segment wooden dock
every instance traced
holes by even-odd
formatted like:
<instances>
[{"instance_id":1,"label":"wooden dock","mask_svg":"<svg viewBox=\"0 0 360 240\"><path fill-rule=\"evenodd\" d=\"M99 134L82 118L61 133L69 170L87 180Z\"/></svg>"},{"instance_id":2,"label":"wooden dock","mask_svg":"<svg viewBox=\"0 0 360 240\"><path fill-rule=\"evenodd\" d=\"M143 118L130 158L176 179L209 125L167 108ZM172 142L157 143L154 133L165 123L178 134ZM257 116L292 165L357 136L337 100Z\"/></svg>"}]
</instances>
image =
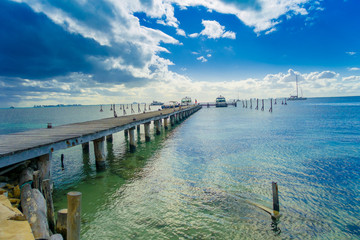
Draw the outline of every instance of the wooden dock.
<instances>
[{"instance_id":1,"label":"wooden dock","mask_svg":"<svg viewBox=\"0 0 360 240\"><path fill-rule=\"evenodd\" d=\"M167 126L167 119L170 118L172 124L174 120L185 118L201 108L201 106L196 105L173 109L163 109L163 110L125 116L108 118L104 119L64 125L51 128L38 129L6 135L0 135L0 168L2 168L31 159L45 155L51 155L52 152L82 144L85 144L91 141L102 141L105 137L117 132L124 130L133 129L138 125L142 124L149 126L150 122L154 121L156 129L161 125L162 118L166 120L165 126Z\"/></svg>"}]
</instances>

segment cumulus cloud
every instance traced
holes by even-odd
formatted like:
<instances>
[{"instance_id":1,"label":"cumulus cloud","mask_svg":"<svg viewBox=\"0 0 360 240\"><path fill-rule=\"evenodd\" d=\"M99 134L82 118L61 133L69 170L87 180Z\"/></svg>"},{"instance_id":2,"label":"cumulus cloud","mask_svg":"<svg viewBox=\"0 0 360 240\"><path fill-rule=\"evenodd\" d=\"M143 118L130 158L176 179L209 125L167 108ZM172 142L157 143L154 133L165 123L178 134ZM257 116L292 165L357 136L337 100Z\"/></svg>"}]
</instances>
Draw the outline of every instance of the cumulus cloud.
<instances>
[{"instance_id":1,"label":"cumulus cloud","mask_svg":"<svg viewBox=\"0 0 360 240\"><path fill-rule=\"evenodd\" d=\"M176 28L176 34L181 36L185 36L186 38L186 34L184 30L178 28L177 30Z\"/></svg>"},{"instance_id":2,"label":"cumulus cloud","mask_svg":"<svg viewBox=\"0 0 360 240\"><path fill-rule=\"evenodd\" d=\"M212 39L225 38L235 39L236 38L236 34L233 32L229 31L225 31L225 27L220 25L217 21L213 20L202 20L202 25L203 23L204 28L199 34L195 33L188 36L192 37L196 37L200 35L202 35Z\"/></svg>"},{"instance_id":3,"label":"cumulus cloud","mask_svg":"<svg viewBox=\"0 0 360 240\"><path fill-rule=\"evenodd\" d=\"M204 1L192 0L170 0L177 4L182 8L185 8L193 6L203 6L211 11L216 11L225 14L231 14L235 16L246 25L253 28L256 33L267 31L282 22L278 19L282 16L287 16L288 19L295 15L308 15L309 11L320 11L321 7L317 1L315 9L313 6L314 4L312 0L294 0L290 1L286 0L267 0L249 1L223 0Z\"/></svg>"}]
</instances>

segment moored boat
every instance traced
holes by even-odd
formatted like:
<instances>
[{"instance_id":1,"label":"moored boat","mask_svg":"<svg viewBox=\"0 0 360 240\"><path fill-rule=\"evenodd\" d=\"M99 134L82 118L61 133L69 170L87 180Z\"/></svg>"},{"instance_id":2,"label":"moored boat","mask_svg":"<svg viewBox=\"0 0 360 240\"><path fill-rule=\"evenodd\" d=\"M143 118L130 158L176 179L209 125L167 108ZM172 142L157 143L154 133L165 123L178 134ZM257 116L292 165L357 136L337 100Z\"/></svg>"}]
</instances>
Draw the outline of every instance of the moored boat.
<instances>
[{"instance_id":1,"label":"moored boat","mask_svg":"<svg viewBox=\"0 0 360 240\"><path fill-rule=\"evenodd\" d=\"M297 74L296 77L296 95L290 95L290 96L287 100L291 101L300 100L305 100L308 99L301 96L300 98L298 95L298 83Z\"/></svg>"},{"instance_id":2,"label":"moored boat","mask_svg":"<svg viewBox=\"0 0 360 240\"><path fill-rule=\"evenodd\" d=\"M227 107L228 105L226 101L225 97L224 97L220 95L220 96L216 98L216 101L215 106L218 107Z\"/></svg>"},{"instance_id":3,"label":"moored boat","mask_svg":"<svg viewBox=\"0 0 360 240\"><path fill-rule=\"evenodd\" d=\"M164 103L158 101L154 101L149 105L153 105L151 106L156 105L163 105Z\"/></svg>"},{"instance_id":4,"label":"moored boat","mask_svg":"<svg viewBox=\"0 0 360 240\"><path fill-rule=\"evenodd\" d=\"M170 101L166 103L164 103L161 107L162 109L169 108L175 108L181 106L179 105L181 104L176 101Z\"/></svg>"},{"instance_id":5,"label":"moored boat","mask_svg":"<svg viewBox=\"0 0 360 240\"><path fill-rule=\"evenodd\" d=\"M182 99L181 102L181 106L185 106L192 105L194 104L191 99L190 97L186 97Z\"/></svg>"}]
</instances>

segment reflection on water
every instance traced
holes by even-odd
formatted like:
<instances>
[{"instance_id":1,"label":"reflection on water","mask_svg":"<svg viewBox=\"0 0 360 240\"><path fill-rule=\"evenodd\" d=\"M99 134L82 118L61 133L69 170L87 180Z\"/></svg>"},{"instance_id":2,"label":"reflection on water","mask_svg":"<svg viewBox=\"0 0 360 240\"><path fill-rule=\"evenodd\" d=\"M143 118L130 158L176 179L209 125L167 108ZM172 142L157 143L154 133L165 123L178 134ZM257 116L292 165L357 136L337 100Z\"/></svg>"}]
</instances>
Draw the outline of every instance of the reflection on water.
<instances>
[{"instance_id":1,"label":"reflection on water","mask_svg":"<svg viewBox=\"0 0 360 240\"><path fill-rule=\"evenodd\" d=\"M289 239L358 239L360 226L359 219L360 153L360 108L354 104L325 105L328 99L310 99L301 103L290 103L286 106L276 104L272 113L240 108L203 108L180 125L158 136L153 133L151 142L145 142L142 128L138 138L136 153L128 153L128 143L122 132L114 135L113 143L107 143L107 168L100 172L96 171L93 150L91 146L89 155L82 155L81 148L70 148L65 151L65 171L61 171L59 153L54 153L53 172L55 184L55 209L66 208L66 192L74 190L83 192L81 233L83 239ZM267 213L250 203L255 203L271 207L271 184L275 180L279 185L280 207L283 215L279 221L273 221Z\"/></svg>"}]
</instances>

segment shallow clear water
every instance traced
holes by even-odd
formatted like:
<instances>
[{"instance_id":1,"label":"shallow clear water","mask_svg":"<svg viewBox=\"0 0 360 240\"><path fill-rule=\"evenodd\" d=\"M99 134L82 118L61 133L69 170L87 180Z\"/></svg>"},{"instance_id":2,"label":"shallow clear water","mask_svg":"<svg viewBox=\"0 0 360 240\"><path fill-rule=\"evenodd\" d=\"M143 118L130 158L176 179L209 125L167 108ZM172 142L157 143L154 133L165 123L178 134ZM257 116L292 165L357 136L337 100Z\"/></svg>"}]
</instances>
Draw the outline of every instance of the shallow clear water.
<instances>
[{"instance_id":1,"label":"shallow clear water","mask_svg":"<svg viewBox=\"0 0 360 240\"><path fill-rule=\"evenodd\" d=\"M54 199L56 209L66 208L66 193L73 190L82 192L82 239L292 239L360 239L359 201L360 183L360 97L343 98L320 98L275 105L273 113L268 112L268 101L264 112L240 107L214 108L203 108L179 125L164 132L159 136L152 135L152 141L146 144L142 127L136 153L129 153L127 143L122 132L114 135L114 142L107 144L107 169L101 172L96 172L93 149L88 156L82 156L81 147L76 147L54 153L52 173L55 185ZM280 208L283 215L275 227L269 215L251 203L257 203L268 207L272 206L271 181L277 182L279 186ZM98 111L96 107L81 107L85 113L76 117L67 112L66 118L81 119ZM60 170L60 153L65 153L65 171ZM58 124L67 123L64 118Z\"/></svg>"}]
</instances>

